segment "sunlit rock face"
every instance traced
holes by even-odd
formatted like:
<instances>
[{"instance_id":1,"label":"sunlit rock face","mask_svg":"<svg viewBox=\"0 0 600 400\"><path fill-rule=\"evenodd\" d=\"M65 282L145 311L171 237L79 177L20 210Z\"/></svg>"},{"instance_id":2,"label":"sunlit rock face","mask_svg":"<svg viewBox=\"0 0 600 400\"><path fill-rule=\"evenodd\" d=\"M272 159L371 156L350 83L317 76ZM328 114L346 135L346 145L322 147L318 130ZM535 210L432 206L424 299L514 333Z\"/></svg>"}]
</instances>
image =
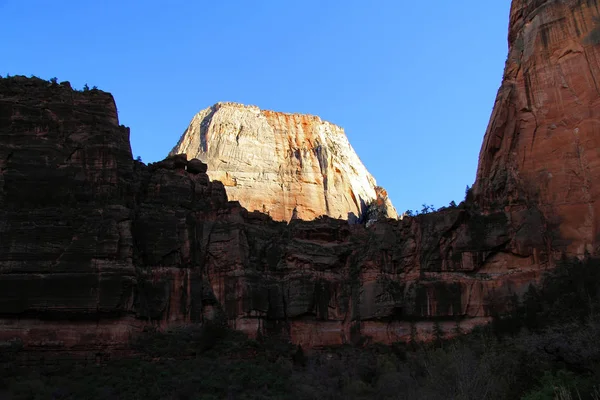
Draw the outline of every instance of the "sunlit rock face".
<instances>
[{"instance_id":1,"label":"sunlit rock face","mask_svg":"<svg viewBox=\"0 0 600 400\"><path fill-rule=\"evenodd\" d=\"M254 106L247 106L235 103L219 103L196 114L170 155L186 153L189 159L197 158L208 164L208 174L211 180L220 180L225 186L229 200L237 200L250 211L259 211L267 213L276 220L290 220L295 213L299 219L310 220L322 215L352 220L362 216L367 206L378 199L375 180L362 163L350 144L343 129L316 116L266 111ZM397 218L396 211L388 199L387 217Z\"/></svg>"},{"instance_id":2,"label":"sunlit rock face","mask_svg":"<svg viewBox=\"0 0 600 400\"><path fill-rule=\"evenodd\" d=\"M385 191L376 187L341 134L341 129L312 117L265 112L255 108L222 103L198 115L176 149L184 153L147 166L132 160L128 129L119 124L113 96L101 91L74 92L70 86L21 77L0 80L0 345L19 339L31 351L85 351L94 354L124 346L147 325L164 328L219 319L248 334L282 334L304 347L409 340L413 331L423 339L432 338L436 322L448 337L457 326L464 332L502 312L563 255L597 254L599 149L600 98L597 87L600 34L594 22L600 11L596 1L514 1L511 13L510 50L504 78L481 151L476 184L466 201L457 206L400 220L379 218L388 207ZM327 196L345 186L357 199L353 213L359 211L362 200L377 199L366 208L364 225L326 217L307 222L291 216L308 212L300 200L279 210L281 222L227 200L226 189L237 188L257 177L260 163L284 170L267 176L306 190L302 179L313 179L314 191L326 201L324 182L327 176ZM191 150L222 151L220 164L206 167ZM243 158L253 175L234 177L225 161ZM266 178L262 187L264 200L285 192L269 191ZM224 184L208 179L212 167L217 169Z\"/></svg>"},{"instance_id":3,"label":"sunlit rock face","mask_svg":"<svg viewBox=\"0 0 600 400\"><path fill-rule=\"evenodd\" d=\"M600 54L600 2L593 0L571 0L555 1L514 0L511 7L509 34L509 51L502 83L480 153L477 179L474 189L476 200L486 211L506 207L511 210L536 205L559 230L561 240L553 243L553 250L577 256L597 252L600 234L600 184Z\"/></svg>"}]
</instances>

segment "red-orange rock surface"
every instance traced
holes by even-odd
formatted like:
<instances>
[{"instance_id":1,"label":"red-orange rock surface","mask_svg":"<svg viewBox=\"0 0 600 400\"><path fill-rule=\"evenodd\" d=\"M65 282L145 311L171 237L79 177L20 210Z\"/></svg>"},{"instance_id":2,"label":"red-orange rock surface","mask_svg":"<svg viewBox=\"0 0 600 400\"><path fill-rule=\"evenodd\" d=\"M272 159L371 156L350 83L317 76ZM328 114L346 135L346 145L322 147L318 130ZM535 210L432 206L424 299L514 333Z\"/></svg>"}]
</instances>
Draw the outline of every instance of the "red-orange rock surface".
<instances>
[{"instance_id":1,"label":"red-orange rock surface","mask_svg":"<svg viewBox=\"0 0 600 400\"><path fill-rule=\"evenodd\" d=\"M599 14L595 1L515 1L511 10L510 55L502 88L484 142L473 196L458 207L416 217L353 225L324 216L313 221L278 222L263 213L247 211L236 202L228 202L223 184L209 180L204 163L181 154L147 166L132 160L127 129L119 125L112 96L101 91L75 92L68 85L23 78L0 79L0 342L20 338L27 349L103 351L126 345L129 337L150 324L162 327L225 318L231 326L251 334L279 332L289 336L294 342L309 346L330 345L367 340L391 342L408 338L414 323L420 335L427 338L437 320L446 332L451 332L457 320L465 330L488 319L492 308L509 304L508 298L523 292L563 252L580 255L585 249L596 252L596 202L597 147L595 141L597 105L595 47L586 42L594 38L594 17Z\"/></svg>"},{"instance_id":2,"label":"red-orange rock surface","mask_svg":"<svg viewBox=\"0 0 600 400\"><path fill-rule=\"evenodd\" d=\"M597 253L600 229L600 155L600 4L594 0L537 1L529 0L514 0L511 8L509 38L509 52L503 80L481 151L476 183L474 189L477 201L486 209L494 210L507 205L513 210L536 204L558 227L560 239L553 242L553 251L566 251L570 254L581 256L586 252Z\"/></svg>"},{"instance_id":3,"label":"red-orange rock surface","mask_svg":"<svg viewBox=\"0 0 600 400\"><path fill-rule=\"evenodd\" d=\"M186 154L190 159L197 158L208 164L208 174L211 179L223 182L229 199L239 201L247 210L267 213L276 220L288 221L294 216L308 221L322 215L354 221L363 217L369 206L379 199L375 180L364 166L347 139L343 129L316 116L268 111L257 107L222 101L196 114L170 154ZM384 217L397 218L396 211L387 196Z\"/></svg>"}]
</instances>

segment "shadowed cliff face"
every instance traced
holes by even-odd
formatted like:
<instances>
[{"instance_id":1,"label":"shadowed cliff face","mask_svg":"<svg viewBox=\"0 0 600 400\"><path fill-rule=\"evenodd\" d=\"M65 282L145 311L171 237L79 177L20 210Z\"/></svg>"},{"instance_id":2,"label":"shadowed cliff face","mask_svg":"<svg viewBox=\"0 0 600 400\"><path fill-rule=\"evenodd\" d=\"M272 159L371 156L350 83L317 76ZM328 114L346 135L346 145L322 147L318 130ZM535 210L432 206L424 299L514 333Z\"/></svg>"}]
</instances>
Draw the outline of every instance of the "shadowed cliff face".
<instances>
[{"instance_id":1,"label":"shadowed cliff face","mask_svg":"<svg viewBox=\"0 0 600 400\"><path fill-rule=\"evenodd\" d=\"M562 254L595 251L596 239L596 100L596 31L597 7L595 1L515 1L512 8L509 39L511 46L504 79L482 147L474 197L458 207L410 218L357 225L326 217L310 221L278 222L259 212L250 212L226 197L224 184L209 181L206 164L181 154L147 166L132 160L127 129L119 125L112 96L101 91L75 92L68 86L27 78L0 79L0 342L20 338L28 349L100 351L126 345L130 337L149 325L162 327L221 319L250 335L279 333L302 345L316 346L377 341L388 343L408 339L413 331L423 338L431 337L437 324L449 335L457 323L463 331L488 320L492 312L500 312Z\"/></svg>"},{"instance_id":2,"label":"shadowed cliff face","mask_svg":"<svg viewBox=\"0 0 600 400\"><path fill-rule=\"evenodd\" d=\"M507 205L512 210L535 205L559 227L561 240L555 243L555 251L581 256L586 252L597 253L600 216L597 200L600 188L596 183L600 177L600 37L600 4L596 0L535 1L514 0L511 9L509 37L509 52L503 80L481 150L475 188L476 200L487 210L496 210Z\"/></svg>"},{"instance_id":3,"label":"shadowed cliff face","mask_svg":"<svg viewBox=\"0 0 600 400\"><path fill-rule=\"evenodd\" d=\"M28 349L100 351L126 345L130 337L147 325L164 327L221 318L249 335L279 333L305 346L333 345L371 340L388 343L409 338L411 329L424 338L430 337L436 320L448 334L458 322L464 331L488 319L494 305L503 304L537 278L547 261L549 233L544 216L534 208L506 214L501 211L481 216L473 203L401 221L389 220L366 225L348 225L347 221L322 217L312 221L275 222L265 214L247 211L236 202L228 202L223 184L209 181L206 164L181 154L148 166L132 160L127 128L118 125L113 97L101 91L76 92L66 84L58 85L33 78L18 77L0 81L0 342L20 338Z\"/></svg>"}]
</instances>

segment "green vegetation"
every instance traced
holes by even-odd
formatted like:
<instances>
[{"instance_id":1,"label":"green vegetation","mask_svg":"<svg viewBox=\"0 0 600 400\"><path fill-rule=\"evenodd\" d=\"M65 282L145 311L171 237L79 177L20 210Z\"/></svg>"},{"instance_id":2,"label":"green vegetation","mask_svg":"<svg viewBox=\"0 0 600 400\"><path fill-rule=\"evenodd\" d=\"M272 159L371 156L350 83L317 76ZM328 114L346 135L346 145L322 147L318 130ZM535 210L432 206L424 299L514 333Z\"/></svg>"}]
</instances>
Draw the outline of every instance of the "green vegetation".
<instances>
[{"instance_id":1,"label":"green vegetation","mask_svg":"<svg viewBox=\"0 0 600 400\"><path fill-rule=\"evenodd\" d=\"M416 214L414 214L413 210L407 209L409 210L407 210L402 214L406 217L412 217Z\"/></svg>"},{"instance_id":2,"label":"green vegetation","mask_svg":"<svg viewBox=\"0 0 600 400\"><path fill-rule=\"evenodd\" d=\"M472 188L468 185L466 185L465 193L465 197L464 201L468 203L472 203L473 201L473 192Z\"/></svg>"},{"instance_id":3,"label":"green vegetation","mask_svg":"<svg viewBox=\"0 0 600 400\"><path fill-rule=\"evenodd\" d=\"M409 344L346 346L307 352L283 340L262 335L257 342L219 325L174 329L168 332L148 331L131 343L139 355L132 358L104 362L100 364L57 361L52 365L24 366L17 361L21 344L12 342L0 347L0 392L10 393L14 399L289 399L518 399L529 400L552 399L600 399L600 261L591 259L581 260L563 260L558 267L546 276L539 287L532 287L520 301L515 297L513 310L510 315L496 316L492 324L453 340L444 340L440 325L435 329L436 343L418 343L416 325L411 326ZM455 330L461 332L458 323Z\"/></svg>"},{"instance_id":4,"label":"green vegetation","mask_svg":"<svg viewBox=\"0 0 600 400\"><path fill-rule=\"evenodd\" d=\"M405 211L402 215L405 217L414 217L420 215L427 214L444 210L449 208L452 209L457 208L458 206L455 201L451 201L448 206L443 206L437 209L431 204L425 204L427 203L422 204L421 210L414 211L409 209Z\"/></svg>"},{"instance_id":5,"label":"green vegetation","mask_svg":"<svg viewBox=\"0 0 600 400\"><path fill-rule=\"evenodd\" d=\"M419 215L426 214L438 211L444 208L445 207L443 207L438 210L432 205L429 205L425 203L423 205L422 203L422 208L420 211L406 210L403 214L404 216L409 217L417 216Z\"/></svg>"},{"instance_id":6,"label":"green vegetation","mask_svg":"<svg viewBox=\"0 0 600 400\"><path fill-rule=\"evenodd\" d=\"M421 214L426 214L432 212L433 212L436 210L434 206L433 205L429 205L425 203L423 204L422 205Z\"/></svg>"}]
</instances>

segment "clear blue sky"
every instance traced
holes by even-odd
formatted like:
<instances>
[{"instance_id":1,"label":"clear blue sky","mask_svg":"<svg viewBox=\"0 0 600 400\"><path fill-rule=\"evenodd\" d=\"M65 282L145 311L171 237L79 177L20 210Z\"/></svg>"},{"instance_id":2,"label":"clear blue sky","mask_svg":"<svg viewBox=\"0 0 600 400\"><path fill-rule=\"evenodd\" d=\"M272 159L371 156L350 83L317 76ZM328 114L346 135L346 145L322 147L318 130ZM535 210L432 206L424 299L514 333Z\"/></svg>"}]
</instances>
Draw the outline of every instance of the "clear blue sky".
<instances>
[{"instance_id":1,"label":"clear blue sky","mask_svg":"<svg viewBox=\"0 0 600 400\"><path fill-rule=\"evenodd\" d=\"M349 140L367 168L388 191L398 211L420 208L424 202L438 207L464 198L465 186L474 182L479 150L501 79L507 52L507 29L510 0L433 0L427 1L385 0L370 2L351 0L256 1L234 0L210 1L72 0L0 0L1 75L32 75L69 81L78 89L86 83L112 93L116 98L121 123L130 127L133 154L148 163L165 158L196 112L219 101L234 101L279 111L316 114L345 128Z\"/></svg>"}]
</instances>

